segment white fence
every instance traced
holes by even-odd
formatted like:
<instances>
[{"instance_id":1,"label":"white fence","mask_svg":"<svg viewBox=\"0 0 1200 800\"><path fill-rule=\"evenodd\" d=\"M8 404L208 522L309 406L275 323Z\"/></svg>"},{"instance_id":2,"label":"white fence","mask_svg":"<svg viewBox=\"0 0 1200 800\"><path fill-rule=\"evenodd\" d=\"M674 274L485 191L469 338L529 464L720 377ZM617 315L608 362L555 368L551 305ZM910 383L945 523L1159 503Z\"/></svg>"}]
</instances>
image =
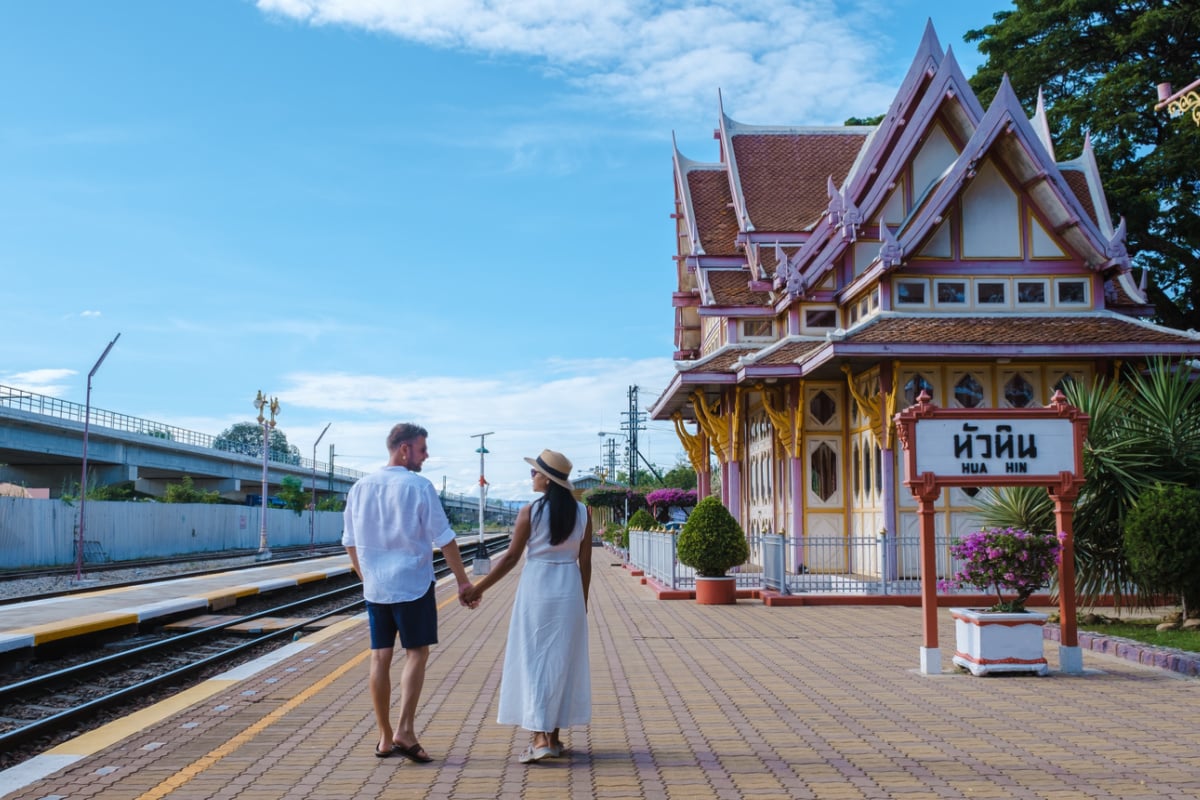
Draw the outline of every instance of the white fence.
<instances>
[{"instance_id":1,"label":"white fence","mask_svg":"<svg viewBox=\"0 0 1200 800\"><path fill-rule=\"evenodd\" d=\"M756 537L751 543L752 552L761 553L762 572L735 572L739 588L764 588L787 594L820 593L875 595L920 594L919 537L806 537L801 541L774 535ZM662 585L671 588L692 588L695 582L694 570L679 563L675 548L675 533L630 530L629 562ZM962 562L951 555L952 537L935 537L937 580L950 581ZM979 593L984 590L970 586L959 588L940 584L938 594Z\"/></svg>"},{"instance_id":2,"label":"white fence","mask_svg":"<svg viewBox=\"0 0 1200 800\"><path fill-rule=\"evenodd\" d=\"M219 504L178 504L87 501L84 556L88 564L240 549L255 550L259 547L262 508ZM0 569L70 565L76 561L79 506L56 500L0 497ZM296 513L289 509L266 509L268 546L278 547L310 544L310 523L313 530L312 540L318 545L340 542L342 527L342 513L326 511Z\"/></svg>"}]
</instances>

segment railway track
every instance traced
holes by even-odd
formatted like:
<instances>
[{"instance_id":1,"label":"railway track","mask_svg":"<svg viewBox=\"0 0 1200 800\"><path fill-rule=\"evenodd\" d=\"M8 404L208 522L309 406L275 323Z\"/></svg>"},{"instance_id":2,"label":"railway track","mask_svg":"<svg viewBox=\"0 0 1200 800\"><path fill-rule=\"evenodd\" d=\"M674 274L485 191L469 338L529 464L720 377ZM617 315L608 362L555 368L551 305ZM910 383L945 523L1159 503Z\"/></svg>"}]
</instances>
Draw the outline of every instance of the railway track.
<instances>
[{"instance_id":1,"label":"railway track","mask_svg":"<svg viewBox=\"0 0 1200 800\"><path fill-rule=\"evenodd\" d=\"M360 583L353 581L340 587L269 608L259 608L200 630L169 636L161 631L110 644L73 657L71 661L32 662L22 676L0 688L0 769L15 765L57 743L101 725L286 644L315 622L336 615L358 613L362 604ZM267 616L298 617L296 624L246 640L246 635L230 633L232 627ZM506 548L507 539L488 543L489 554ZM435 571L440 578L449 572L442 559L435 559ZM463 556L469 562L474 553Z\"/></svg>"}]
</instances>

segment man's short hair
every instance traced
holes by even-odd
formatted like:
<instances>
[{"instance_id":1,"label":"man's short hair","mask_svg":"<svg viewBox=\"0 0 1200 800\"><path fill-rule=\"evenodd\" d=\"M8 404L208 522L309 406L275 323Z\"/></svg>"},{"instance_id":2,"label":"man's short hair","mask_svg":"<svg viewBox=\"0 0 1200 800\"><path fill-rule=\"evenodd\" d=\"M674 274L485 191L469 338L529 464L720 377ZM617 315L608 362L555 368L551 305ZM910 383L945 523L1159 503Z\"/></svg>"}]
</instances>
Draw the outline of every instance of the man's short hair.
<instances>
[{"instance_id":1,"label":"man's short hair","mask_svg":"<svg viewBox=\"0 0 1200 800\"><path fill-rule=\"evenodd\" d=\"M420 437L428 437L427 431L422 427L412 423L401 423L394 426L391 430L387 438L387 447L389 452L393 452L399 448L401 444L412 441Z\"/></svg>"}]
</instances>

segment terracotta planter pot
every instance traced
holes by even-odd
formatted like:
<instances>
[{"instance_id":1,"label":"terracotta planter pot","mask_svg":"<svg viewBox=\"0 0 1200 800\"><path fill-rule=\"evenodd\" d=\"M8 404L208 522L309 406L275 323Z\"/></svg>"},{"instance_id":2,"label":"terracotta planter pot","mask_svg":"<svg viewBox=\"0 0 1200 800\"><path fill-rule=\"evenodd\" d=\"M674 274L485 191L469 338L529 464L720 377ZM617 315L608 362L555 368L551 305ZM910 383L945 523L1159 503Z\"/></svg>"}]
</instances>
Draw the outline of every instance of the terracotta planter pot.
<instances>
[{"instance_id":1,"label":"terracotta planter pot","mask_svg":"<svg viewBox=\"0 0 1200 800\"><path fill-rule=\"evenodd\" d=\"M736 600L736 580L733 576L710 577L702 577L696 576L696 602L700 604L734 604Z\"/></svg>"},{"instance_id":2,"label":"terracotta planter pot","mask_svg":"<svg viewBox=\"0 0 1200 800\"><path fill-rule=\"evenodd\" d=\"M957 650L952 661L976 675L1005 672L1017 672L1045 674L1048 666L1043 654L1043 627L1048 615L1034 612L1010 613L992 612L980 609L950 608L951 614L955 621Z\"/></svg>"}]
</instances>

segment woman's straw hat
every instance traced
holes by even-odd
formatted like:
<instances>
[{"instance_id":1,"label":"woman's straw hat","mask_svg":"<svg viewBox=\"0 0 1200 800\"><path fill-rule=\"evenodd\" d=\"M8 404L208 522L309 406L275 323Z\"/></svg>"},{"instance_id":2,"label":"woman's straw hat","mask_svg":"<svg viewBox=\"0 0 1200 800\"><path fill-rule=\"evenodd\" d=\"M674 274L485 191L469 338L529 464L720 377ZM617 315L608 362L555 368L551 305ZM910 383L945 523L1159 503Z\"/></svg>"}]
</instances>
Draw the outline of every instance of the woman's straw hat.
<instances>
[{"instance_id":1,"label":"woman's straw hat","mask_svg":"<svg viewBox=\"0 0 1200 800\"><path fill-rule=\"evenodd\" d=\"M546 449L535 459L526 457L525 460L536 470L552 481L570 490L574 489L569 477L572 467L572 462L559 452Z\"/></svg>"}]
</instances>

